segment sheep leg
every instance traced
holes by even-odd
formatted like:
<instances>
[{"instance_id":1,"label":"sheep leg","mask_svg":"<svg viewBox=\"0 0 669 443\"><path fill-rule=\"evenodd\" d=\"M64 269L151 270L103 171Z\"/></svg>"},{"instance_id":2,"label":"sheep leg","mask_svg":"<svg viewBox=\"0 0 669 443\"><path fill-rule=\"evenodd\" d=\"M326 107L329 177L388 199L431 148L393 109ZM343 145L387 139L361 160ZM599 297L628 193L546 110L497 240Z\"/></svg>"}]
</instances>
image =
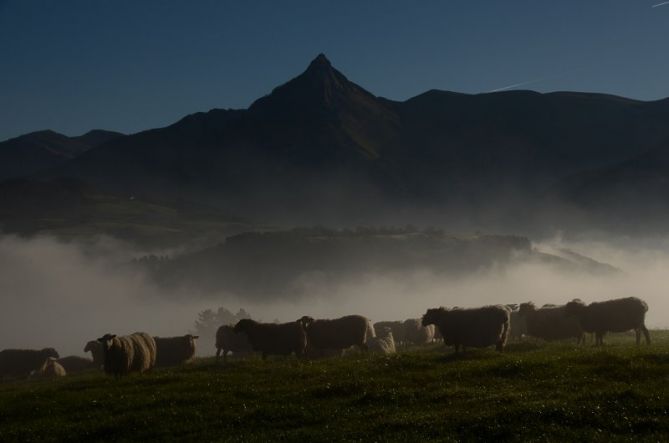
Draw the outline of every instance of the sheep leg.
<instances>
[{"instance_id":1,"label":"sheep leg","mask_svg":"<svg viewBox=\"0 0 669 443\"><path fill-rule=\"evenodd\" d=\"M643 323L641 326L641 331L643 332L646 342L647 346L651 344L651 340L649 332Z\"/></svg>"},{"instance_id":2,"label":"sheep leg","mask_svg":"<svg viewBox=\"0 0 669 443\"><path fill-rule=\"evenodd\" d=\"M216 355L216 361L218 364L220 356L221 353L221 349L219 348L217 348Z\"/></svg>"},{"instance_id":3,"label":"sheep leg","mask_svg":"<svg viewBox=\"0 0 669 443\"><path fill-rule=\"evenodd\" d=\"M504 342L500 340L496 344L496 350L499 352L503 352L504 348Z\"/></svg>"},{"instance_id":4,"label":"sheep leg","mask_svg":"<svg viewBox=\"0 0 669 443\"><path fill-rule=\"evenodd\" d=\"M603 346L603 337L604 333L600 332L597 332L596 335L596 346Z\"/></svg>"},{"instance_id":5,"label":"sheep leg","mask_svg":"<svg viewBox=\"0 0 669 443\"><path fill-rule=\"evenodd\" d=\"M502 352L505 344L508 338L510 330L510 321L506 321L504 324L500 341L499 341L497 350L501 352Z\"/></svg>"},{"instance_id":6,"label":"sheep leg","mask_svg":"<svg viewBox=\"0 0 669 443\"><path fill-rule=\"evenodd\" d=\"M639 328L636 328L635 331L636 345L639 346L640 344L641 332Z\"/></svg>"}]
</instances>

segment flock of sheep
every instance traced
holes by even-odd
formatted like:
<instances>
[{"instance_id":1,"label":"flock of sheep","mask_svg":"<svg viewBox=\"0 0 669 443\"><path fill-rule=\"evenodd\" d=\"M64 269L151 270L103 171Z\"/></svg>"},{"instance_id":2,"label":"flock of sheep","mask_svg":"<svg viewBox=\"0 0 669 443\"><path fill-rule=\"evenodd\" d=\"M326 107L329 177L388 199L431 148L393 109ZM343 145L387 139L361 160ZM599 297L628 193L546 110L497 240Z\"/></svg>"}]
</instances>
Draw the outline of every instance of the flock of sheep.
<instances>
[{"instance_id":1,"label":"flock of sheep","mask_svg":"<svg viewBox=\"0 0 669 443\"><path fill-rule=\"evenodd\" d=\"M502 352L509 337L516 339L529 336L547 340L576 339L578 343L584 343L585 333L594 333L596 345L602 345L604 335L608 332L635 331L637 346L643 333L647 344L650 344L650 335L645 325L646 303L638 298L631 297L587 304L577 299L562 306L546 305L538 309L532 302L519 305L497 305L466 309L462 308L429 308L421 320L411 319L401 322L379 322L372 324L365 316L351 315L335 319L316 319L306 316L290 323L263 323L244 318L234 326L221 326L216 333L217 360L223 355L224 362L230 352L240 356L258 351L264 359L269 355L295 355L299 357L314 358L340 355L351 348L386 354L396 353L396 346L411 344L425 344L442 339L445 345L454 347L456 353L468 347L493 347ZM84 351L92 353L92 359L73 356L61 358L53 348L38 350L20 350L12 349L0 351L0 377L53 377L95 369L103 369L109 375L120 376L135 372L141 373L157 367L177 366L194 359L197 336L189 335L167 338L153 337L145 333L139 332L121 337L109 334L86 344Z\"/></svg>"},{"instance_id":2,"label":"flock of sheep","mask_svg":"<svg viewBox=\"0 0 669 443\"><path fill-rule=\"evenodd\" d=\"M189 334L184 336L164 338L151 336L145 333L138 332L127 336L118 337L109 333L96 340L88 341L83 350L92 354L92 359L76 356L60 357L56 349L48 348L40 350L9 349L0 351L0 377L51 377L102 369L109 374L119 376L135 372L144 372L157 367L176 366L192 360L195 354L197 336Z\"/></svg>"}]
</instances>

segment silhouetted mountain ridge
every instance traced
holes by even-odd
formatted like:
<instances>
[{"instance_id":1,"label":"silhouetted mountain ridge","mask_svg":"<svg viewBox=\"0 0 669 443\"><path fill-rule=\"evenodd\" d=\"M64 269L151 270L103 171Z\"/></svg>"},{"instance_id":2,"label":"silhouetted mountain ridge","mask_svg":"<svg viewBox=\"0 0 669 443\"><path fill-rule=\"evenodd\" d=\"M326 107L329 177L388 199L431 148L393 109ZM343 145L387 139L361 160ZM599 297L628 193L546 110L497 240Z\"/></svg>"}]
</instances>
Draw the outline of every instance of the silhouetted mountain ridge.
<instances>
[{"instance_id":1,"label":"silhouetted mountain ridge","mask_svg":"<svg viewBox=\"0 0 669 443\"><path fill-rule=\"evenodd\" d=\"M80 136L70 137L51 130L41 130L10 139L0 143L0 180L13 177L19 177L31 175L41 170L61 165L92 148L123 135L115 132L99 130L92 130Z\"/></svg>"},{"instance_id":2,"label":"silhouetted mountain ridge","mask_svg":"<svg viewBox=\"0 0 669 443\"><path fill-rule=\"evenodd\" d=\"M544 94L528 91L512 91L471 95L433 89L401 103L376 96L347 79L321 54L298 76L257 100L246 110L215 110L192 114L166 127L111 140L46 173L42 177L75 177L109 190L168 200L202 202L262 221L287 221L300 224L331 223L419 222L424 216L454 224L491 228L518 228L518 217L530 224L528 214L541 205L544 194L567 178L585 171L609 168L638 156L669 139L669 101L644 102L603 94L560 92Z\"/></svg>"}]
</instances>

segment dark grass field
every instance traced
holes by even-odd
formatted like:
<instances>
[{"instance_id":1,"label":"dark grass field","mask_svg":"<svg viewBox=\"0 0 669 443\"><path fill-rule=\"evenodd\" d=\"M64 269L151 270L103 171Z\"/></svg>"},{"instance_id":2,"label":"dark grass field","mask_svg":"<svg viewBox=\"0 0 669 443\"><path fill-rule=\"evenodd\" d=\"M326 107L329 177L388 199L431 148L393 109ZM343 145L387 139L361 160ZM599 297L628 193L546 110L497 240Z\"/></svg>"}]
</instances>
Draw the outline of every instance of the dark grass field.
<instances>
[{"instance_id":1,"label":"dark grass field","mask_svg":"<svg viewBox=\"0 0 669 443\"><path fill-rule=\"evenodd\" d=\"M190 365L117 380L95 373L54 380L8 382L0 384L0 441L153 441L176 440L199 441L352 441L460 441L483 440L580 441L665 441L669 440L669 331L652 331L653 345L636 348L632 335L611 336L603 349L564 343L521 342L511 344L502 356L491 350L478 350L456 357L439 345L406 350L392 357L358 355L313 361L279 358L264 362L258 359L235 361L223 366L205 358Z\"/></svg>"}]
</instances>

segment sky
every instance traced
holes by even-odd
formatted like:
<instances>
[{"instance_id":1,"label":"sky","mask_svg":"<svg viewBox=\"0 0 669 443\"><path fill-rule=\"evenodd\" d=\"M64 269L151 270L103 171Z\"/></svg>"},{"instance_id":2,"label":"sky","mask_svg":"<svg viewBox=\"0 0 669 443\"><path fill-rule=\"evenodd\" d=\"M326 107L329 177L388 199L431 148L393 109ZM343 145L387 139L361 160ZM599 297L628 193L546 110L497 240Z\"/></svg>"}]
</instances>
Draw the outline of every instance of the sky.
<instances>
[{"instance_id":1,"label":"sky","mask_svg":"<svg viewBox=\"0 0 669 443\"><path fill-rule=\"evenodd\" d=\"M430 89L475 93L517 88L545 91L568 90L602 92L651 101L669 96L669 58L667 52L669 29L669 4L659 5L663 0L553 0L331 1L120 0L0 0L0 140L45 128L76 136L96 127L129 133L169 124L188 114L215 108L244 108L282 83L299 74L318 53L324 52L334 65L349 78L379 96L401 101Z\"/></svg>"}]
</instances>

